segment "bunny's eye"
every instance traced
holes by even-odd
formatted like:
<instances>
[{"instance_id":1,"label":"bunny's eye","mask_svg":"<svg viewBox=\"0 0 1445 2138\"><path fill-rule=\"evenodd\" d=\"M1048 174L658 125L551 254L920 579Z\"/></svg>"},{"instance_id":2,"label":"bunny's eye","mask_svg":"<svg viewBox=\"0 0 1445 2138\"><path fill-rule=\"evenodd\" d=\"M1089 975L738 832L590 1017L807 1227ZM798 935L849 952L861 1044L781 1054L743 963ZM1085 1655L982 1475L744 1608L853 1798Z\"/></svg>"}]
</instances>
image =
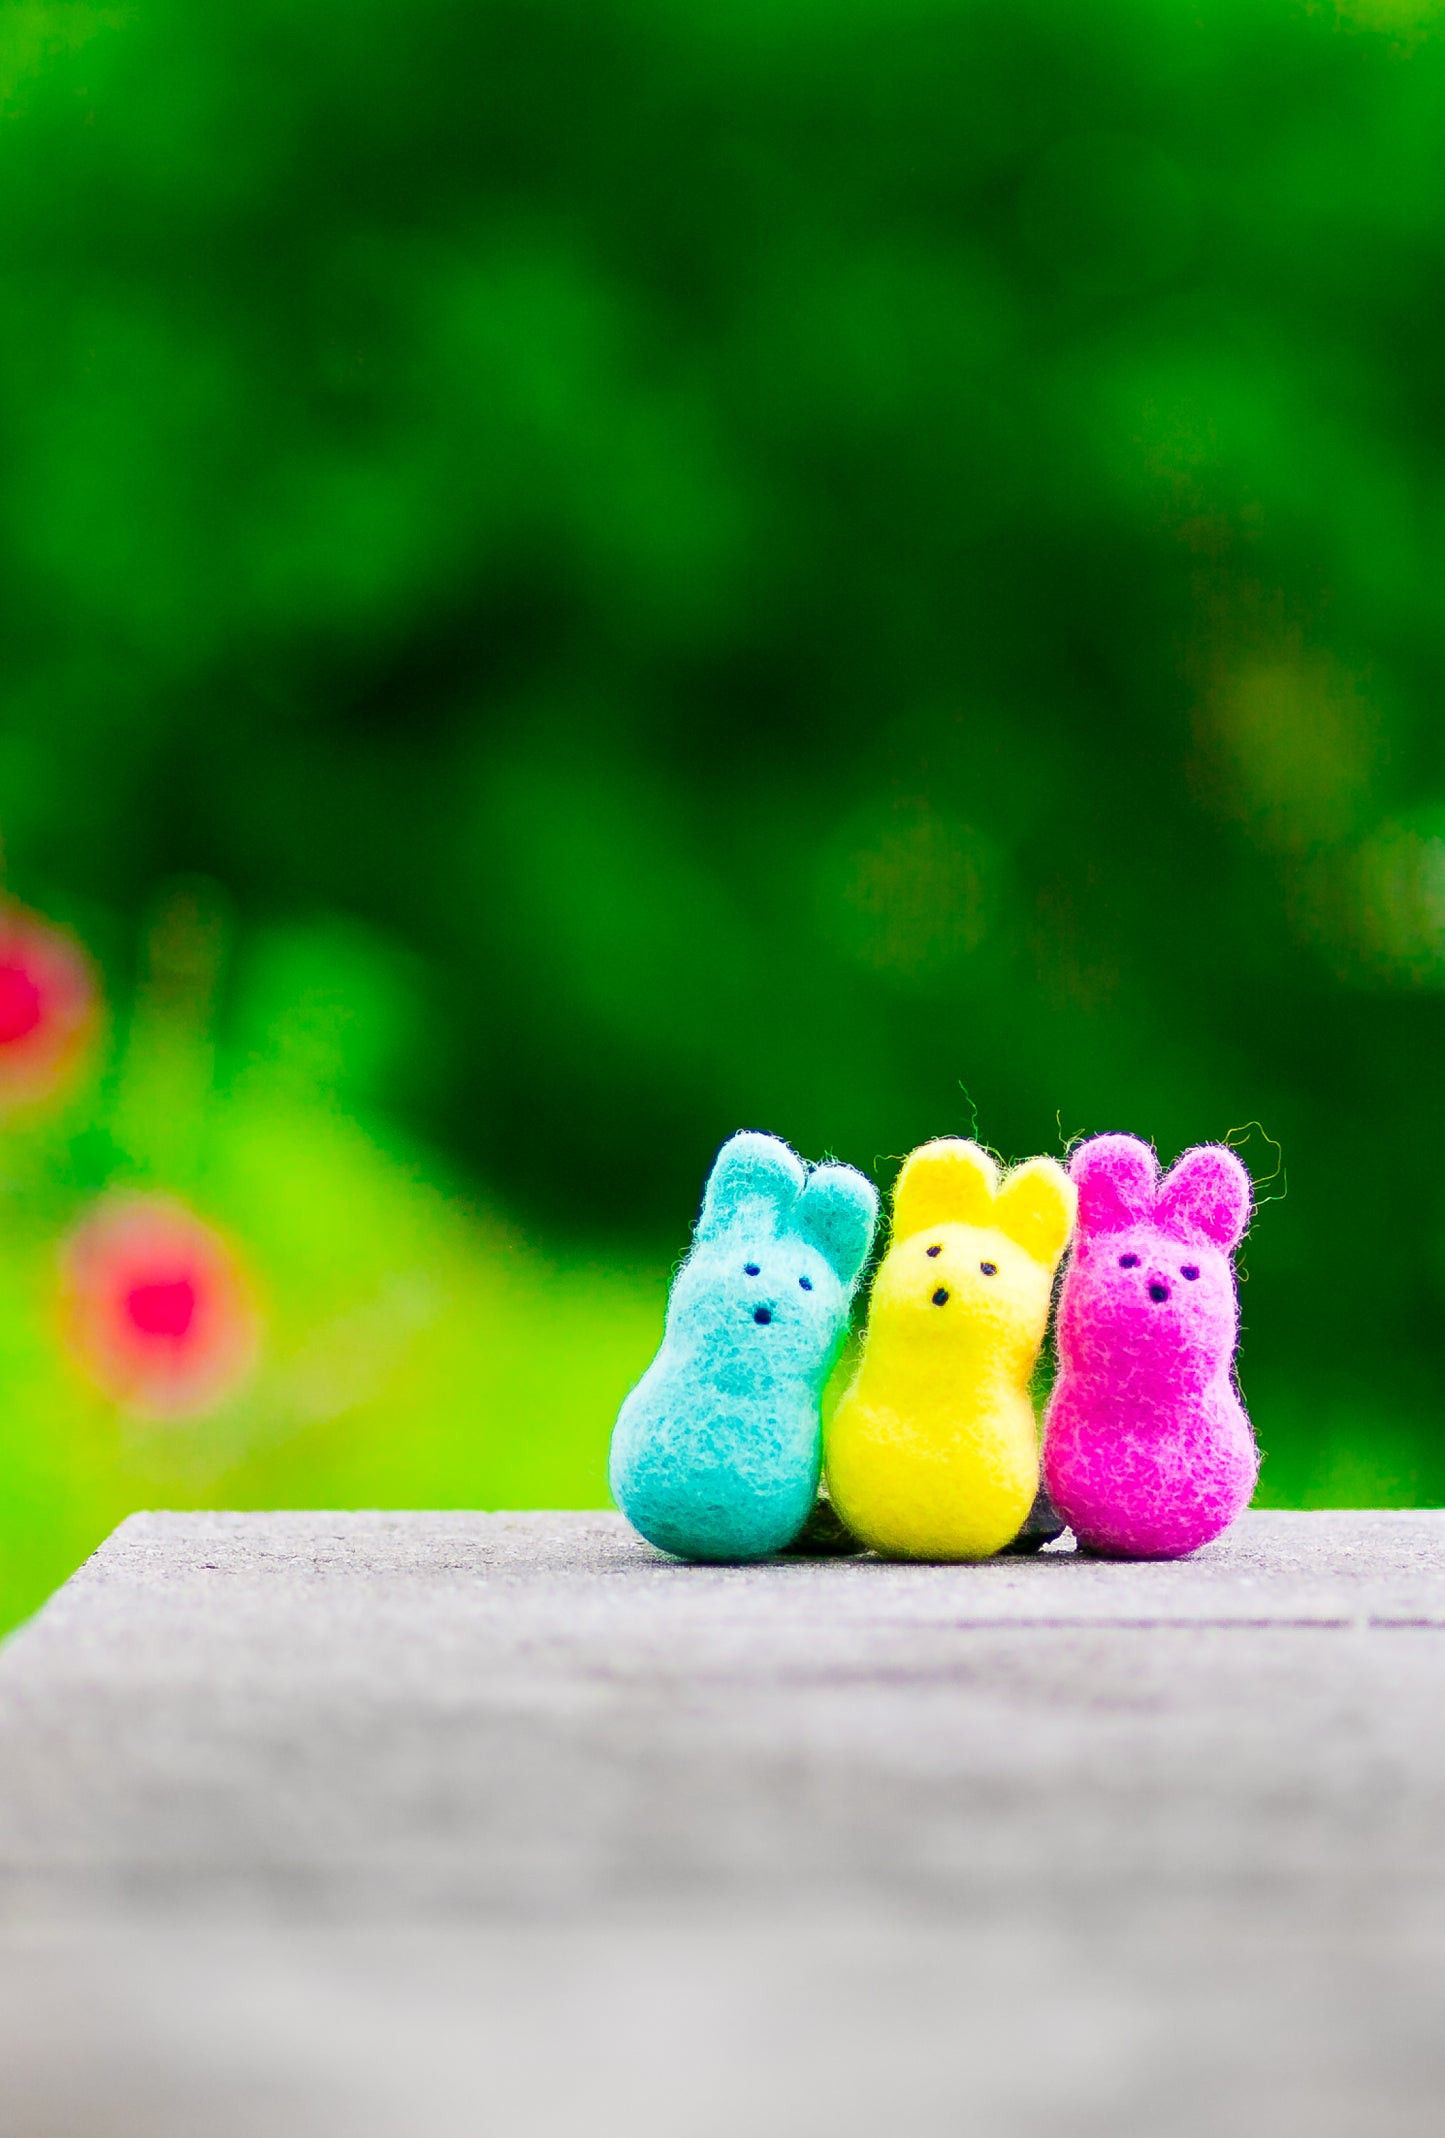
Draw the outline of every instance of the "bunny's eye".
<instances>
[{"instance_id":1,"label":"bunny's eye","mask_svg":"<svg viewBox=\"0 0 1445 2138\"><path fill-rule=\"evenodd\" d=\"M1197 1280L1200 1274L1199 1267L1192 1265L1181 1266L1181 1276L1191 1282Z\"/></svg>"},{"instance_id":2,"label":"bunny's eye","mask_svg":"<svg viewBox=\"0 0 1445 2138\"><path fill-rule=\"evenodd\" d=\"M798 1279L800 1287L805 1291L810 1291L813 1289L812 1280L807 1275L803 1275Z\"/></svg>"},{"instance_id":3,"label":"bunny's eye","mask_svg":"<svg viewBox=\"0 0 1445 2138\"><path fill-rule=\"evenodd\" d=\"M759 1265L751 1262L744 1266L746 1275L755 1276L760 1274Z\"/></svg>"},{"instance_id":4,"label":"bunny's eye","mask_svg":"<svg viewBox=\"0 0 1445 2138\"><path fill-rule=\"evenodd\" d=\"M926 1252L929 1258L936 1258L941 1252L941 1243L927 1247Z\"/></svg>"},{"instance_id":5,"label":"bunny's eye","mask_svg":"<svg viewBox=\"0 0 1445 2138\"><path fill-rule=\"evenodd\" d=\"M1137 1254L1127 1253L1119 1257L1119 1267L1129 1269L1137 1267L1140 1259Z\"/></svg>"},{"instance_id":6,"label":"bunny's eye","mask_svg":"<svg viewBox=\"0 0 1445 2138\"><path fill-rule=\"evenodd\" d=\"M980 1270L983 1275L991 1277L997 1273L997 1265L989 1261L985 1261L980 1263Z\"/></svg>"}]
</instances>

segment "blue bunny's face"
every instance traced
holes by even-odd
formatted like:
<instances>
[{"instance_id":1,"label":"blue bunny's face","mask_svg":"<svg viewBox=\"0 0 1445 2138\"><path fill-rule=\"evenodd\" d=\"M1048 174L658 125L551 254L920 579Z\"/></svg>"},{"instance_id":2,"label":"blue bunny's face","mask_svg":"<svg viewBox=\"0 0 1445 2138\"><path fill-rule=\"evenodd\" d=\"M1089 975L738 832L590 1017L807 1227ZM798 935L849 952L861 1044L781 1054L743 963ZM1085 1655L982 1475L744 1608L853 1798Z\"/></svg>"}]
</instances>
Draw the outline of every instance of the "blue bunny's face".
<instances>
[{"instance_id":1,"label":"blue bunny's face","mask_svg":"<svg viewBox=\"0 0 1445 2138\"><path fill-rule=\"evenodd\" d=\"M675 1279L669 1310L669 1324L678 1332L730 1350L740 1346L756 1359L758 1370L810 1371L833 1346L846 1320L850 1297L826 1258L817 1248L793 1234L759 1236L749 1233L711 1239L697 1246Z\"/></svg>"},{"instance_id":2,"label":"blue bunny's face","mask_svg":"<svg viewBox=\"0 0 1445 2138\"><path fill-rule=\"evenodd\" d=\"M723 1146L709 1179L691 1253L674 1281L668 1312L668 1337L680 1341L695 1369L701 1360L714 1385L791 1376L807 1383L825 1370L847 1324L852 1290L871 1245L877 1209L876 1190L853 1169L830 1163L809 1170L780 1139L744 1130Z\"/></svg>"}]
</instances>

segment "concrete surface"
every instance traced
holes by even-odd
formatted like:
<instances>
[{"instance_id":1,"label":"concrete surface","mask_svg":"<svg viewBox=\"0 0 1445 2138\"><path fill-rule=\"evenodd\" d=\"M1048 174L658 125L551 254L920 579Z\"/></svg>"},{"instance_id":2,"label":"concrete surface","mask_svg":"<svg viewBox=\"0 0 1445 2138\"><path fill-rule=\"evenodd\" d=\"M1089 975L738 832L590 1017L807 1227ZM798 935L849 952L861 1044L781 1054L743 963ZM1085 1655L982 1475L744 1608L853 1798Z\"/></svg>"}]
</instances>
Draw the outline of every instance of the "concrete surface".
<instances>
[{"instance_id":1,"label":"concrete surface","mask_svg":"<svg viewBox=\"0 0 1445 2138\"><path fill-rule=\"evenodd\" d=\"M1122 1567L1053 1553L966 1569L835 1561L704 1571L666 1563L607 1515L149 1515L133 1518L0 1655L0 2138L632 2138L892 2138L1396 2138L1445 2126L1445 1513L1254 1515L1192 1564Z\"/></svg>"}]
</instances>

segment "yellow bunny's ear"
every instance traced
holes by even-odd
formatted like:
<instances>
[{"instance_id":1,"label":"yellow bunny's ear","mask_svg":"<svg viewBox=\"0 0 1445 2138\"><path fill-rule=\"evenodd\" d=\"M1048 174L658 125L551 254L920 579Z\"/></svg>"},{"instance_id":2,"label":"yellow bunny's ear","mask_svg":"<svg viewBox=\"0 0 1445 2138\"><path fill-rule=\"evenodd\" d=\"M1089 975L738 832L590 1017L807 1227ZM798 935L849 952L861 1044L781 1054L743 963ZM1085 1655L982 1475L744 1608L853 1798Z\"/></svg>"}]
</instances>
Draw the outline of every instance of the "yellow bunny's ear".
<instances>
[{"instance_id":1,"label":"yellow bunny's ear","mask_svg":"<svg viewBox=\"0 0 1445 2138\"><path fill-rule=\"evenodd\" d=\"M994 1198L999 1176L995 1161L977 1143L961 1138L938 1138L916 1149L905 1161L894 1188L892 1237L901 1239L946 1223L985 1224L992 1222Z\"/></svg>"},{"instance_id":2,"label":"yellow bunny's ear","mask_svg":"<svg viewBox=\"0 0 1445 2138\"><path fill-rule=\"evenodd\" d=\"M1078 1192L1062 1166L1049 1157L1038 1157L1019 1166L1006 1179L997 1197L993 1222L1031 1256L1051 1271L1057 1264L1073 1228Z\"/></svg>"}]
</instances>

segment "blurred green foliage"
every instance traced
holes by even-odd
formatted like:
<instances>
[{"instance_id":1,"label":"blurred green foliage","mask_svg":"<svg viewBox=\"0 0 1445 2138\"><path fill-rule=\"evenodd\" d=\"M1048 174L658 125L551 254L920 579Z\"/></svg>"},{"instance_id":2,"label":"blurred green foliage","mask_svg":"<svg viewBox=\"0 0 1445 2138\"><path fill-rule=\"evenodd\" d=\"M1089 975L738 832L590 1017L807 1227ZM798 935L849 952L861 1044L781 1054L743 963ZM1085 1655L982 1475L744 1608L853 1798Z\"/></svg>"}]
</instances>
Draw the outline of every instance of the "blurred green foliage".
<instances>
[{"instance_id":1,"label":"blurred green foliage","mask_svg":"<svg viewBox=\"0 0 1445 2138\"><path fill-rule=\"evenodd\" d=\"M670 0L253 0L241 9L12 0L0 9L0 820L13 892L71 925L102 961L117 1012L104 1071L66 1116L8 1134L2 1461L13 1609L135 1498L595 1500L611 1406L650 1349L664 1280L716 1142L745 1123L888 1174L922 1136L971 1127L1012 1155L1109 1127L1152 1134L1164 1152L1261 1121L1288 1161L1249 1246L1243 1370L1274 1503L1440 1499L1445 1180L1435 1117L1445 1045L1445 388L1445 10L1428 0L1094 0ZM168 1186L232 1229L260 1272L274 1336L259 1383L218 1419L144 1430L77 1392L43 1325L48 1243L87 1194L122 1180ZM216 917L205 991L172 1002L136 960L173 885L197 877Z\"/></svg>"},{"instance_id":2,"label":"blurred green foliage","mask_svg":"<svg viewBox=\"0 0 1445 2138\"><path fill-rule=\"evenodd\" d=\"M654 1342L660 1272L624 1263L606 1267L574 1248L548 1252L463 1195L438 1162L377 1131L356 1094L401 1037L393 960L351 928L258 931L229 988L238 1046L229 1056L213 1044L215 986L225 953L229 917L206 883L171 884L149 920L134 1006L109 1070L48 1123L18 1120L0 1141L0 1185L8 1218L0 1247L0 1380L0 1625L32 1604L124 1514L139 1505L594 1505L606 1502L605 1451L612 1415ZM136 1416L89 1382L69 1355L60 1321L56 1239L95 1204L96 1190L155 1191L158 1187L205 1213L234 1245L259 1307L265 1336L258 1369L200 1416Z\"/></svg>"}]
</instances>

